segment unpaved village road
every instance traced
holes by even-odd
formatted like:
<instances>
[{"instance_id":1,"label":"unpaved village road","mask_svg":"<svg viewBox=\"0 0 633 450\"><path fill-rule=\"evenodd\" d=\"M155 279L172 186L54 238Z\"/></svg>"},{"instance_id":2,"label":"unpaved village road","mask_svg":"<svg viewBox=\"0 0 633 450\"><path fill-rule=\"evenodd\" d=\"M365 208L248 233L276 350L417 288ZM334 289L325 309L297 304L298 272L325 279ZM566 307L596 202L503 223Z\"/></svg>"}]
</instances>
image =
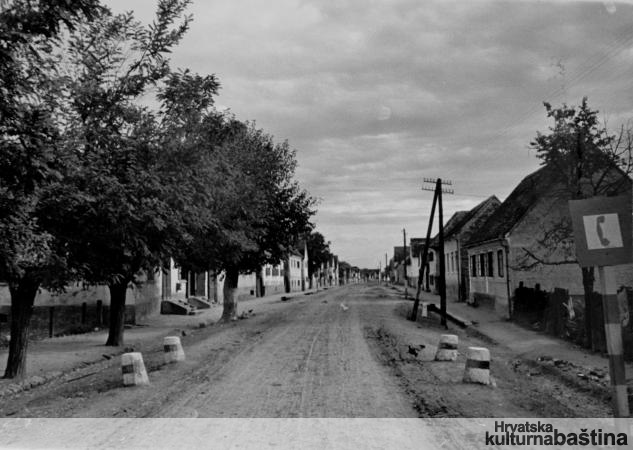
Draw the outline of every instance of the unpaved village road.
<instances>
[{"instance_id":1,"label":"unpaved village road","mask_svg":"<svg viewBox=\"0 0 633 450\"><path fill-rule=\"evenodd\" d=\"M609 415L609 404L594 392L566 384L550 373L526 374L510 350L470 331L451 327L451 332L460 335L460 354L457 362L433 362L438 336L446 332L433 319L417 324L404 319L411 304L392 289L374 285L350 285L264 305L245 320L196 330L181 339L188 359L183 363L167 365L162 364L162 342L142 350L151 382L150 386L123 388L118 358L96 373L70 381L59 380L3 400L0 410L1 417L408 417L604 417ZM496 381L496 387L462 383L465 347L474 345L488 347L493 355L491 371ZM416 357L408 353L408 345L426 346ZM249 310L248 302L243 302L239 310Z\"/></svg>"}]
</instances>

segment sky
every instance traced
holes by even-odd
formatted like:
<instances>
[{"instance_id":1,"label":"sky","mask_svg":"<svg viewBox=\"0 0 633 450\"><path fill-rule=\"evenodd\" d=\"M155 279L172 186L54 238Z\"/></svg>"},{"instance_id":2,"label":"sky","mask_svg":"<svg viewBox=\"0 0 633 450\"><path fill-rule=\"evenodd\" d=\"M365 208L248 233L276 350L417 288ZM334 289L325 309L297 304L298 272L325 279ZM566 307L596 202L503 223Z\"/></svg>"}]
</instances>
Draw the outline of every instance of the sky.
<instances>
[{"instance_id":1,"label":"sky","mask_svg":"<svg viewBox=\"0 0 633 450\"><path fill-rule=\"evenodd\" d=\"M468 210L493 194L503 201L520 180L538 168L539 162L529 145L538 131L545 132L550 125L542 103L578 105L584 95L612 130L633 117L633 4L615 2L440 0L194 0L188 11L194 16L189 32L171 56L171 66L217 76L222 84L216 107L229 109L241 120L255 120L256 125L297 150L297 180L320 202L314 221L339 258L357 266L375 268L403 242L403 228L409 238L426 236L433 193L423 190L425 177L450 180L455 194L443 196L445 223L455 211ZM144 23L152 20L155 0L107 1L115 12L132 10Z\"/></svg>"}]
</instances>

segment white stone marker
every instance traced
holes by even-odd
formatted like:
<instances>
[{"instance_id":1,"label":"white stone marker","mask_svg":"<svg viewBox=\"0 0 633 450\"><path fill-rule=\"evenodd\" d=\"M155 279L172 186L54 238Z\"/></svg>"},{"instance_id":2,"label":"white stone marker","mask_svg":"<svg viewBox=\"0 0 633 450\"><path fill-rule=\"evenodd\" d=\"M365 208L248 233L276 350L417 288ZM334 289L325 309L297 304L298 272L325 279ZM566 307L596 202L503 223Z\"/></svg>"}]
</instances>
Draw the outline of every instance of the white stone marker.
<instances>
[{"instance_id":1,"label":"white stone marker","mask_svg":"<svg viewBox=\"0 0 633 450\"><path fill-rule=\"evenodd\" d=\"M463 381L469 383L478 383L487 385L490 384L490 354L488 348L478 347L468 347L468 353L463 380Z\"/></svg>"},{"instance_id":2,"label":"white stone marker","mask_svg":"<svg viewBox=\"0 0 633 450\"><path fill-rule=\"evenodd\" d=\"M149 384L148 376L144 364L141 352L132 352L130 353L126 353L121 356L121 360L123 379L124 386L145 385Z\"/></svg>"},{"instance_id":3,"label":"white stone marker","mask_svg":"<svg viewBox=\"0 0 633 450\"><path fill-rule=\"evenodd\" d=\"M164 360L166 364L185 360L185 355L181 343L179 336L169 336L164 338Z\"/></svg>"},{"instance_id":4,"label":"white stone marker","mask_svg":"<svg viewBox=\"0 0 633 450\"><path fill-rule=\"evenodd\" d=\"M436 361L454 361L457 359L458 337L457 335L443 334L440 338L435 358Z\"/></svg>"}]
</instances>

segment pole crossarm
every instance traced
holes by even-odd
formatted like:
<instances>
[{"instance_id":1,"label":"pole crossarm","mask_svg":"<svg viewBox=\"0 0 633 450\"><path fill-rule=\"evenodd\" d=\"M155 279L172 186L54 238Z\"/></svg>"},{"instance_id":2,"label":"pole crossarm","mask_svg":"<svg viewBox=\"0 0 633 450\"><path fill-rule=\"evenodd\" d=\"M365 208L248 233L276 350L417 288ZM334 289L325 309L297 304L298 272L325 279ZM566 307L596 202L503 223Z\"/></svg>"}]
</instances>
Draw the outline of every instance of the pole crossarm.
<instances>
[{"instance_id":1,"label":"pole crossarm","mask_svg":"<svg viewBox=\"0 0 633 450\"><path fill-rule=\"evenodd\" d=\"M439 178L430 178L424 177L422 182L436 184L438 179ZM452 185L452 181L450 180L441 179L441 184L446 185Z\"/></svg>"},{"instance_id":2,"label":"pole crossarm","mask_svg":"<svg viewBox=\"0 0 633 450\"><path fill-rule=\"evenodd\" d=\"M454 194L454 190L453 189L443 188L441 190L442 193L450 194ZM424 186L420 189L427 191L435 192L436 191L435 187L426 187Z\"/></svg>"}]
</instances>

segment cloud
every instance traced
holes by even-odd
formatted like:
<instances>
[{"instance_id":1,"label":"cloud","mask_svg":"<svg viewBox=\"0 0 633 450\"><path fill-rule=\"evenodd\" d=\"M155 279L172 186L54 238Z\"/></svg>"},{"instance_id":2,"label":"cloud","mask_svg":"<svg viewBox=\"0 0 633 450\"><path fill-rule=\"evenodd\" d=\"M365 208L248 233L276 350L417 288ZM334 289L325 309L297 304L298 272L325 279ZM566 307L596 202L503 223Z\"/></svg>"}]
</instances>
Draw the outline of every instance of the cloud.
<instances>
[{"instance_id":1,"label":"cloud","mask_svg":"<svg viewBox=\"0 0 633 450\"><path fill-rule=\"evenodd\" d=\"M258 125L297 148L299 164L297 176L310 192L323 199L316 222L343 260L354 254L357 264L369 264L402 239L399 230L404 226L423 232L431 198L420 189L423 176L452 178L457 195L446 199L446 214L473 206L490 194L504 198L523 177L539 166L529 144L538 130L548 129L542 102L578 104L583 96L588 94L590 105L610 117L612 126L632 116L633 29L630 19L633 7L630 3L514 1L320 0L240 0L207 2L199 0L193 4L194 21L189 33L172 57L173 65L218 75L223 86L217 103L228 106L240 119L255 119ZM153 1L110 2L117 10L133 7L145 19L150 17Z\"/></svg>"}]
</instances>

